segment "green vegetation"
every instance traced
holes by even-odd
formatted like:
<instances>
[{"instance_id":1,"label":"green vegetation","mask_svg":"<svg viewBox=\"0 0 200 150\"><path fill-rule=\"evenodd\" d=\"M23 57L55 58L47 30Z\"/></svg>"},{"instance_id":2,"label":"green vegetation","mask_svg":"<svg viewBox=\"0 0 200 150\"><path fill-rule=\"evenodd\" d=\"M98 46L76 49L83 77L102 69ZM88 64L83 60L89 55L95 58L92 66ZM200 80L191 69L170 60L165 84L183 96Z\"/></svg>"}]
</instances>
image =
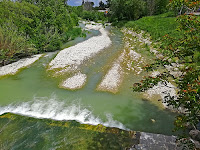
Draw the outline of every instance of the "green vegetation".
<instances>
[{"instance_id":1,"label":"green vegetation","mask_svg":"<svg viewBox=\"0 0 200 150\"><path fill-rule=\"evenodd\" d=\"M143 16L145 7L145 2L142 0L111 0L111 21L118 22L116 21L127 20L135 20Z\"/></svg>"},{"instance_id":2,"label":"green vegetation","mask_svg":"<svg viewBox=\"0 0 200 150\"><path fill-rule=\"evenodd\" d=\"M100 7L93 8L93 10L88 11L83 9L83 6L73 6L75 7L68 6L69 11L74 13L79 17L83 19L89 20L90 21L94 21L96 22L100 20L105 22L106 21L109 19L106 17L105 16L103 12L98 12L99 8Z\"/></svg>"},{"instance_id":3,"label":"green vegetation","mask_svg":"<svg viewBox=\"0 0 200 150\"><path fill-rule=\"evenodd\" d=\"M169 70L162 73L158 76L154 78L148 77L141 81L141 83L136 83L132 90L137 91L144 91L150 88L160 82L166 83L165 82L170 80L170 77L174 81L178 89L177 93L177 97L171 96L169 95L165 97L165 99L169 105L178 110L180 109L180 107L184 109L184 113L180 113L177 117L175 122L176 130L183 129L187 133L180 136L180 142L184 142L181 144L186 144L185 147L187 149L195 149L194 144L188 136L188 130L194 130L198 133L198 124L200 120L200 73L199 75L200 69L200 17L190 14L188 15L184 14L177 17L176 23L172 20L175 20L174 18L168 23L169 27L165 30L164 28L167 27L167 23L163 17L159 16L142 18L142 19L134 22L130 22L125 25L131 27L134 27L139 28L149 32L153 37L155 39L160 39L161 46L160 47L160 51L164 57L158 59L156 63L147 66L146 68L148 71L152 71L157 70L160 65L163 66L168 65L174 68L173 64L177 65L176 69L183 74L178 76L171 75ZM180 10L180 5L189 10L195 10L199 6L200 2L195 0L182 1L172 0L169 5L175 11ZM192 135L193 140L199 141L197 134L196 136ZM177 32L174 28L177 27ZM162 27L164 32L162 34ZM166 35L163 37L164 33Z\"/></svg>"},{"instance_id":4,"label":"green vegetation","mask_svg":"<svg viewBox=\"0 0 200 150\"><path fill-rule=\"evenodd\" d=\"M31 55L48 51L52 51L59 50L63 44L70 40L72 40L78 36L82 36L82 29L78 27L79 17L87 20L94 21L102 20L104 23L107 19L102 12L94 11L85 11L82 6L75 7L67 6L66 1L60 0L43 0L39 1L35 0L18 0L14 1L6 0L2 0L0 3L0 66L5 65L24 57L30 56Z\"/></svg>"},{"instance_id":5,"label":"green vegetation","mask_svg":"<svg viewBox=\"0 0 200 150\"><path fill-rule=\"evenodd\" d=\"M141 30L145 31L149 33L153 39L154 40L159 40L165 36L167 34L174 37L179 37L181 36L180 32L177 31L178 23L176 22L176 18L169 12L164 14L153 16L144 17L140 19L135 21L131 21L127 22L124 26L129 28L133 28L135 30Z\"/></svg>"},{"instance_id":6,"label":"green vegetation","mask_svg":"<svg viewBox=\"0 0 200 150\"><path fill-rule=\"evenodd\" d=\"M131 131L126 131L119 129L106 127L102 125L96 125L98 126L91 125L81 124L75 121L58 121L47 119L38 119L7 113L0 116L0 126L1 130L0 143L0 150L7 149L52 149L67 150L65 149L74 150L78 149L85 150L93 150L100 149L104 150L109 149L127 149L131 147L135 144L139 144L139 136L134 136L138 133Z\"/></svg>"},{"instance_id":7,"label":"green vegetation","mask_svg":"<svg viewBox=\"0 0 200 150\"><path fill-rule=\"evenodd\" d=\"M17 3L19 2L14 3L10 1L3 1L1 2L0 3L0 51L0 61L3 65L10 61L12 61L17 57L23 56L26 55L26 56L30 54L32 49L33 54L35 52L35 48L33 44L29 41L26 40L28 39L26 36L25 31L29 32L28 31L30 26L33 22L33 20L30 16L35 16L34 10L36 13L39 9L33 5L26 3Z\"/></svg>"},{"instance_id":8,"label":"green vegetation","mask_svg":"<svg viewBox=\"0 0 200 150\"><path fill-rule=\"evenodd\" d=\"M161 42L160 51L164 56L165 59L158 59L157 62L146 67L147 70L155 71L160 65L164 66L167 64L173 67L172 63L179 65L178 70L183 73L181 76L175 77L167 71L155 78L149 77L143 80L141 83L135 84L134 91L144 91L160 82L164 82L170 78L173 79L179 90L176 97L167 96L168 104L176 108L182 107L185 109L185 113L178 116L175 124L178 129L186 129L191 126L195 130L200 119L200 62L200 18L191 14L187 15L183 14L187 11L195 10L200 5L200 1L194 0L167 0L108 0L108 5L111 8L109 20L114 24L123 25L126 27L132 28L135 30L143 30L149 33L155 41ZM60 0L18 0L14 1L4 0L0 0L0 65L4 65L21 58L35 54L50 51L54 51L60 49L61 45L67 41L71 40L80 35L82 31L78 26L79 17L93 21L99 21L97 20L107 21L103 13L95 11L87 11L83 10L83 7L71 7L66 5L66 1ZM177 14L181 15L175 18L172 12L165 13L164 12L168 11L166 7L167 5Z\"/></svg>"},{"instance_id":9,"label":"green vegetation","mask_svg":"<svg viewBox=\"0 0 200 150\"><path fill-rule=\"evenodd\" d=\"M17 28L13 25L5 27L7 26L0 27L0 64L4 65L16 60L19 58L23 57L28 56L31 54L36 52L36 50L33 45L29 42L27 42L25 37L23 36L18 34Z\"/></svg>"},{"instance_id":10,"label":"green vegetation","mask_svg":"<svg viewBox=\"0 0 200 150\"><path fill-rule=\"evenodd\" d=\"M163 13L167 11L166 7L169 1L170 0L108 0L109 3L111 11L111 15L110 19L112 22L116 22L124 20L128 21L129 20L136 20L144 16L150 15L159 14Z\"/></svg>"},{"instance_id":11,"label":"green vegetation","mask_svg":"<svg viewBox=\"0 0 200 150\"><path fill-rule=\"evenodd\" d=\"M81 34L81 29L77 27L79 18L72 8L71 11L68 11L69 6L68 6L61 0L54 1L54 0L31 1L27 0L13 1L4 0L0 2L0 52L0 64L4 65L23 57L33 54L39 53L47 51L54 51L60 49L61 45L67 41L73 39Z\"/></svg>"}]
</instances>

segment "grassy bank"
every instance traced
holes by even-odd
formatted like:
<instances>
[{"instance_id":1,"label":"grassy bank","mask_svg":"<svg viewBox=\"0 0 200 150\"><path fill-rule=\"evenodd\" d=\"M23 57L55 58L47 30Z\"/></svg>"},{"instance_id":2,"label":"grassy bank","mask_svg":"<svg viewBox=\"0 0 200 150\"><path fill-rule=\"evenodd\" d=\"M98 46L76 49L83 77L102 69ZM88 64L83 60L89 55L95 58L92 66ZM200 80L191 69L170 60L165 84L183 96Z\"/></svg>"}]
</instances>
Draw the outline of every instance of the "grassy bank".
<instances>
[{"instance_id":1,"label":"grassy bank","mask_svg":"<svg viewBox=\"0 0 200 150\"><path fill-rule=\"evenodd\" d=\"M142 30L147 32L151 35L152 39L157 41L167 34L173 37L177 37L177 38L181 37L181 33L176 30L178 26L178 24L176 21L176 17L174 17L172 13L166 13L164 14L153 16L144 17L140 19L135 21L130 21L128 22L123 26L127 27L132 28L135 30Z\"/></svg>"},{"instance_id":2,"label":"grassy bank","mask_svg":"<svg viewBox=\"0 0 200 150\"><path fill-rule=\"evenodd\" d=\"M167 102L170 107L173 107L174 110L178 110L179 114L176 118L174 123L175 127L175 131L184 131L180 136L179 142L185 140L185 143L182 143L186 149L196 149L195 146L197 147L199 139L191 134L191 131L199 132L198 126L199 122L200 110L199 100L200 88L200 78L199 74L200 70L200 64L199 66L200 58L200 17L193 14L185 14L177 16L177 18L170 16L168 12L167 14L158 15L158 16L145 17L139 20L127 22L124 27L130 27L136 30L138 29L143 30L149 33L153 40L159 41L160 44L156 44L156 49L163 55L155 61L156 63L147 65L146 69L153 71L158 70L161 65L167 69L163 73L153 79L152 77L148 77L143 80L139 83L134 84L133 91L136 92L143 92L153 86L157 85L158 82L163 81L171 82L173 81L177 88L176 96L171 96L170 94L164 98ZM180 108L188 111L180 111Z\"/></svg>"}]
</instances>

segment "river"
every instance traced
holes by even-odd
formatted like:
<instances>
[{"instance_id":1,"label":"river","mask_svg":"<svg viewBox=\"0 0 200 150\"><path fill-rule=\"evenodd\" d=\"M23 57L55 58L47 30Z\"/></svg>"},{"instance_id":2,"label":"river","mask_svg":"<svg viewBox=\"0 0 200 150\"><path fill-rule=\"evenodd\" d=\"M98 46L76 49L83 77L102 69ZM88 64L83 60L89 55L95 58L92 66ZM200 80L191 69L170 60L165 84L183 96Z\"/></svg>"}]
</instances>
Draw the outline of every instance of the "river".
<instances>
[{"instance_id":1,"label":"river","mask_svg":"<svg viewBox=\"0 0 200 150\"><path fill-rule=\"evenodd\" d=\"M138 75L130 74L126 76L124 81L120 87L119 91L115 94L107 92L101 92L96 90L97 86L100 82L107 71L110 65L119 55L123 48L123 34L118 29L112 28L107 28L111 32L110 37L112 45L99 53L90 60L85 62L81 67L82 72L88 76L85 86L79 90L68 90L57 87L62 79L62 78L56 78L51 76L47 70L47 67L50 61L56 56L57 52L50 53L46 53L45 56L29 67L12 76L7 76L0 79L0 113L2 114L8 112L19 114L23 116L28 116L45 119L46 118L57 120L75 120L84 124L94 124L92 125L102 124L109 127L115 127L127 130L139 131L172 135L173 123L175 114L167 110L161 109L149 101L143 100L140 94L132 92L131 88L134 82L139 81L145 73ZM82 38L78 38L64 46L69 46L74 45L87 39ZM97 31L92 31L89 37L99 35ZM32 132L28 136L34 136Z\"/></svg>"}]
</instances>

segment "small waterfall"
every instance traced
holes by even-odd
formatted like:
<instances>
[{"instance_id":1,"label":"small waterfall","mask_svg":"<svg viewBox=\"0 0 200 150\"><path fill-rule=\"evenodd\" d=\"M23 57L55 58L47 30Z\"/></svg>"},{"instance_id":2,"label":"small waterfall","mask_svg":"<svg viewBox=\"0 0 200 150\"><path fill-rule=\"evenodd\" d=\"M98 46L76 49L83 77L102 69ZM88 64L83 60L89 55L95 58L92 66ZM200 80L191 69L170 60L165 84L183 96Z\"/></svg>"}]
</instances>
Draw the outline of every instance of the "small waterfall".
<instances>
[{"instance_id":1,"label":"small waterfall","mask_svg":"<svg viewBox=\"0 0 200 150\"><path fill-rule=\"evenodd\" d=\"M122 129L126 129L123 124L113 119L111 114L106 114L107 121L103 121L98 117L94 116L91 111L87 108L76 102L72 103L68 103L67 101L61 101L56 98L56 96L51 96L51 98L43 97L36 97L31 101L21 103L17 104L12 104L5 106L0 107L0 115L1 115L8 112L36 118L43 118L57 120L66 120L64 121L71 120L75 120L83 124L89 124L96 125L101 124L108 127L116 127Z\"/></svg>"}]
</instances>

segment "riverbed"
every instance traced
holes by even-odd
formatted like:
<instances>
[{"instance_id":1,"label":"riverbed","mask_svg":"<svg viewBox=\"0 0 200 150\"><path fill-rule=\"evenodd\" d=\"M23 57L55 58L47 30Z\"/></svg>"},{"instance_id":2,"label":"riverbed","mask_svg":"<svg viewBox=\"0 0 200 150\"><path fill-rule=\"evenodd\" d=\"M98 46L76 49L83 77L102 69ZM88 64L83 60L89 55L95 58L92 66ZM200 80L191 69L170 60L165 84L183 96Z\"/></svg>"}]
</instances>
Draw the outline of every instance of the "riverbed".
<instances>
[{"instance_id":1,"label":"riverbed","mask_svg":"<svg viewBox=\"0 0 200 150\"><path fill-rule=\"evenodd\" d=\"M107 27L106 30L110 33L109 36L112 44L81 64L79 71L87 76L86 82L82 88L77 90L70 90L62 88L59 86L66 78L71 76L71 74L66 74L65 77L61 76L52 76L52 73L48 71L49 64L56 56L58 52L49 53L45 53L43 57L29 67L24 69L15 75L2 77L0 79L0 114L9 112L32 117L45 119L45 118L57 120L75 120L83 124L94 124L92 125L102 124L109 127L116 127L121 129L138 131L164 134L168 135L172 135L173 123L175 114L169 111L160 108L149 101L143 100L142 95L137 93L133 93L131 88L135 82L137 82L142 79L142 76L146 75L144 72L139 74L125 74L118 91L114 94L110 92L106 92L97 90L98 86L111 68L113 64L124 50L123 35L118 29ZM79 38L68 44L66 43L67 47L75 45L87 39ZM99 31L94 31L90 37L99 35Z\"/></svg>"}]
</instances>

